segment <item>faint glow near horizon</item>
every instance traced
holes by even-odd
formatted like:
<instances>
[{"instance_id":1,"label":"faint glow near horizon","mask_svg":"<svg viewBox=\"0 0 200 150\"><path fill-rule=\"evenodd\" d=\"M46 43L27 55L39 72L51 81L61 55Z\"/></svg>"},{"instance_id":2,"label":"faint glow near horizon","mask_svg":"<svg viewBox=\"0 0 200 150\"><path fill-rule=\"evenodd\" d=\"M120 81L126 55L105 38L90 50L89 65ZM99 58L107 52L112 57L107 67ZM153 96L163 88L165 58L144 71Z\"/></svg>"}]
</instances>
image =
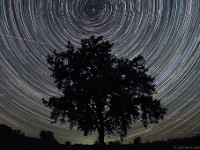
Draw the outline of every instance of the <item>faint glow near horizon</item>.
<instances>
[{"instance_id":1,"label":"faint glow near horizon","mask_svg":"<svg viewBox=\"0 0 200 150\"><path fill-rule=\"evenodd\" d=\"M163 139L167 137L177 137L194 135L200 132L200 63L200 1L192 0L178 0L174 1L162 0L103 0L99 1L95 0L48 0L44 1L38 0L21 0L17 1L11 0L0 0L0 63L0 122L21 130L29 136L37 136L41 130L48 130L52 131L60 142L70 141L73 143L93 143L97 136L95 133L88 137L84 137L82 132L77 132L76 129L70 131L67 124L63 125L59 124L50 124L49 115L51 111L43 106L41 98L59 94L52 80L49 76L50 74L45 61L47 54L51 53L54 49L61 51L65 50L66 41L71 40L74 45L78 46L81 38L87 37L91 35L100 35L104 36L105 40L109 40L115 44L112 52L117 56L131 59L139 54L144 55L150 74L156 77L157 93L154 97L162 100L163 105L168 106L168 113L163 121L155 125L151 125L146 129L142 127L140 123L136 123L129 132L125 141L131 141L136 136L140 135L143 139L150 140L154 140ZM107 140L115 139L117 137L111 137Z\"/></svg>"}]
</instances>

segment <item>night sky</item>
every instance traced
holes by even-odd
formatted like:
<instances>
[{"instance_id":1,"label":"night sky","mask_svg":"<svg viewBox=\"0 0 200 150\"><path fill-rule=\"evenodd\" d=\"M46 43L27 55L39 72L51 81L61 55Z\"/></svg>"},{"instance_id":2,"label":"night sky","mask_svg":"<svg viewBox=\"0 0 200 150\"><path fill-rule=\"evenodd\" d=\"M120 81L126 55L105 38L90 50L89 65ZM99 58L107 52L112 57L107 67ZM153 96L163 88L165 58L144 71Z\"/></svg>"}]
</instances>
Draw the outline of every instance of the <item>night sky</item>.
<instances>
[{"instance_id":1,"label":"night sky","mask_svg":"<svg viewBox=\"0 0 200 150\"><path fill-rule=\"evenodd\" d=\"M76 47L80 45L80 39L94 35L102 35L105 39L114 43L113 54L119 57L123 57L132 59L140 54L146 59L146 65L149 69L149 73L156 78L155 82L157 91L155 97L161 100L163 106L168 107L168 112L163 121L158 124L154 124L145 129L140 122L136 123L129 132L125 142L131 141L136 136L141 136L143 140L157 140L172 137L182 137L200 134L200 0L0 0L0 124L6 124L12 128L22 130L27 136L38 137L40 130L48 130L53 132L58 140L62 143L69 140L73 143L93 143L97 136L96 132L90 136L85 137L82 132L78 132L75 127L71 132L68 124L51 124L50 115L50 110L44 107L41 98L47 98L60 94L57 89L50 76L51 72L47 68L46 58L55 48L60 52L65 50L66 43L69 39ZM106 140L113 140L117 138L113 136L109 137L106 136Z\"/></svg>"}]
</instances>

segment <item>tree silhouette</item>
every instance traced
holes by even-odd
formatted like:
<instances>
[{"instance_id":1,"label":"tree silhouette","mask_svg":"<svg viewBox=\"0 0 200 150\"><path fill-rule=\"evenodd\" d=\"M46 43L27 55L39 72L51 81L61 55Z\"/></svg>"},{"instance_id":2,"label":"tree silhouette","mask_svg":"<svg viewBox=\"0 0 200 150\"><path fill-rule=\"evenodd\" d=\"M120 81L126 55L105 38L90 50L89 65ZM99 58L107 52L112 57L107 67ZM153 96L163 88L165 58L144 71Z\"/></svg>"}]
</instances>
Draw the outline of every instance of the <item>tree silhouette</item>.
<instances>
[{"instance_id":1,"label":"tree silhouette","mask_svg":"<svg viewBox=\"0 0 200 150\"><path fill-rule=\"evenodd\" d=\"M139 56L131 60L123 58L118 58L110 52L113 45L108 41L104 41L102 36L96 37L92 36L81 40L81 47L76 50L69 40L67 47L67 51L58 53L54 50L53 54L48 55L47 62L51 71L57 87L63 94L62 96L58 97L53 96L47 100L43 99L44 106L51 108L51 117L56 123L59 119L62 122L68 121L72 128L75 124L81 132L82 130L86 136L97 130L99 135L99 144L104 145L104 135L117 134L122 137L127 136L127 130L133 122L141 118L141 120L146 128L149 123L157 123L159 119L163 119L163 115L166 113L166 109L162 107L159 100L153 99L153 95L155 92L154 78L147 73L148 69L144 67L145 61L143 57Z\"/></svg>"},{"instance_id":2,"label":"tree silhouette","mask_svg":"<svg viewBox=\"0 0 200 150\"><path fill-rule=\"evenodd\" d=\"M50 131L46 131L42 130L40 133L40 140L43 140L41 141L53 144L58 144L57 140L55 139L54 134Z\"/></svg>"}]
</instances>

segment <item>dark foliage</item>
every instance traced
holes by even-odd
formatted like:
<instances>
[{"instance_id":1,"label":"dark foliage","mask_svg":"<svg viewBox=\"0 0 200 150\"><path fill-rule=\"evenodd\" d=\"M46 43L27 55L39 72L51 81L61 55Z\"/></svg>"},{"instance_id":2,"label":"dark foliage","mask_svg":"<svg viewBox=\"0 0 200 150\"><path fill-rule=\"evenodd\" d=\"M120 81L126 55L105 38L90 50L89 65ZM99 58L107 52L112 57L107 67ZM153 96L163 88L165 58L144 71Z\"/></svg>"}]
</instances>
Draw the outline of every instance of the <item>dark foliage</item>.
<instances>
[{"instance_id":1,"label":"dark foliage","mask_svg":"<svg viewBox=\"0 0 200 150\"><path fill-rule=\"evenodd\" d=\"M81 40L81 47L77 49L68 41L67 51L58 53L55 50L52 55L48 55L47 61L53 77L58 89L64 94L60 97L52 97L48 100L43 99L44 105L52 109L51 117L55 122L59 120L64 123L66 119L72 126L77 125L79 130L83 131L85 136L97 130L99 134L99 143L104 144L104 135L108 134L117 134L123 137L127 135L127 130L134 121L141 118L145 127L147 127L148 123L157 123L159 119L163 119L163 115L166 113L166 109L161 107L160 101L152 98L155 93L154 79L147 72L148 70L145 66L145 61L143 57L139 56L131 60L123 58L118 58L111 54L111 48L114 46L108 41L104 41L102 36L98 37L91 36L90 38Z\"/></svg>"}]
</instances>

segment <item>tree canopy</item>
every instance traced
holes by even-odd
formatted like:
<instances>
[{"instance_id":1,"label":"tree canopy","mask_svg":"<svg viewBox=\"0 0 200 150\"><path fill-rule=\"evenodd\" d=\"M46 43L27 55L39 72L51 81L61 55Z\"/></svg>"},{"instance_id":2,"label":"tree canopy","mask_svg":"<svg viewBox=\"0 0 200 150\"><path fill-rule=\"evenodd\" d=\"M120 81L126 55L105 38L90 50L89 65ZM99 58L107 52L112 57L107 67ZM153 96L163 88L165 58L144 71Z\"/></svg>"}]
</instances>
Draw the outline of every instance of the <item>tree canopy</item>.
<instances>
[{"instance_id":1,"label":"tree canopy","mask_svg":"<svg viewBox=\"0 0 200 150\"><path fill-rule=\"evenodd\" d=\"M47 62L49 64L49 68L52 73L52 77L58 88L62 93L63 95L59 97L54 96L47 100L43 99L44 104L51 109L51 117L55 122L59 120L62 122L68 121L72 127L75 125L86 135L90 134L95 131L98 131L99 137L99 143L104 144L104 135L117 134L122 137L126 136L131 124L140 118L146 128L149 123L157 123L159 119L163 119L164 114L166 113L166 109L161 106L160 100L154 99L152 94L155 94L155 89L154 78L148 74L148 70L145 66L145 61L142 56L138 56L131 60L124 58L119 58L112 54L111 50L113 46L109 41L104 41L102 36L97 37L92 36L81 40L81 46L76 49L69 40L67 46L67 50L59 53L55 50L52 54L48 55Z\"/></svg>"}]
</instances>

